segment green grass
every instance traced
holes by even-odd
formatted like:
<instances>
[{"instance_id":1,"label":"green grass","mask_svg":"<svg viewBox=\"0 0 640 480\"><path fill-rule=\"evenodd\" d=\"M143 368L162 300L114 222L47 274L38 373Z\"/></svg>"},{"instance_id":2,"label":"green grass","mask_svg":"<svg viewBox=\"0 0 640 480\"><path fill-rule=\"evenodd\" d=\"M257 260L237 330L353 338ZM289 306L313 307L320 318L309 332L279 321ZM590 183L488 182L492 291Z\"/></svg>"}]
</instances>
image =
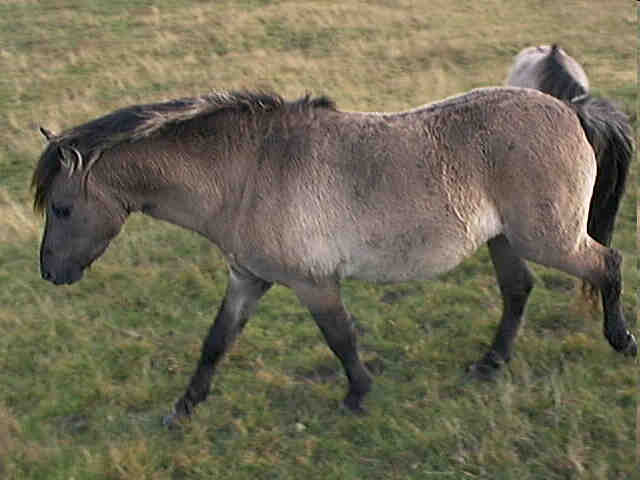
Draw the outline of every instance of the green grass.
<instances>
[{"instance_id":1,"label":"green grass","mask_svg":"<svg viewBox=\"0 0 640 480\"><path fill-rule=\"evenodd\" d=\"M502 84L514 55L524 46L557 41L584 65L595 91L617 101L632 115L637 107L635 13L630 2L490 0L485 2L417 1L195 1L4 1L0 2L0 354L0 479L191 479L196 478L273 479L625 479L638 475L635 425L637 398L637 363L613 352L602 335L601 317L581 303L570 276L539 267L524 329L517 343L515 358L496 383L467 382L462 372L488 348L500 316L501 302L486 248L438 280L385 286L349 281L343 285L344 301L360 322L362 355L375 375L374 389L366 400L367 416L355 416L338 408L346 387L343 373L306 312L287 288L276 287L269 292L217 375L210 398L183 429L168 432L159 422L187 384L226 286L226 268L215 247L191 233L135 215L104 256L78 285L57 288L39 279L37 250L43 222L31 212L30 174L43 145L36 125L60 130L129 104L242 87L268 87L292 99L307 91L330 94L344 110L401 110L480 86ZM623 309L635 327L640 285L636 248L637 161L613 242L625 253Z\"/></svg>"}]
</instances>

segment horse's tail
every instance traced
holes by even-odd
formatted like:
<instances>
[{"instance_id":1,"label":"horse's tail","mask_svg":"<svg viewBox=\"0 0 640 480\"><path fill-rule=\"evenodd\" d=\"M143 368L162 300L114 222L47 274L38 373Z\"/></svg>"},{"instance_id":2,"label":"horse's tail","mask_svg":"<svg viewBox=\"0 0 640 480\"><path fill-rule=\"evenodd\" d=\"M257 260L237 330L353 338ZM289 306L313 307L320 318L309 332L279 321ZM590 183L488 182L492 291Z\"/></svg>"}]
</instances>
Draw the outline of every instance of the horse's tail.
<instances>
[{"instance_id":1,"label":"horse's tail","mask_svg":"<svg viewBox=\"0 0 640 480\"><path fill-rule=\"evenodd\" d=\"M624 191L634 147L631 127L627 115L606 99L593 97L589 93L566 101L576 113L588 140L594 150L597 163L597 175L588 215L588 234L604 246L610 246L616 217ZM596 295L596 291L592 286L591 291L592 298ZM587 289L583 285L583 291Z\"/></svg>"}]
</instances>

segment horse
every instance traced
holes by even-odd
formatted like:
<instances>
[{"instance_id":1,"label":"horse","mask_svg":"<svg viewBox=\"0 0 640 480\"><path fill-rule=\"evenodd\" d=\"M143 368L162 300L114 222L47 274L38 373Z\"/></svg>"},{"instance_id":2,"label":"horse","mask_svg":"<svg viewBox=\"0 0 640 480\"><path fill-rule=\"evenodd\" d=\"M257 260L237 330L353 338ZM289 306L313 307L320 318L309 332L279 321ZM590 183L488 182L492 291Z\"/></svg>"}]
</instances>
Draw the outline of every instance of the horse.
<instances>
[{"instance_id":1,"label":"horse","mask_svg":"<svg viewBox=\"0 0 640 480\"><path fill-rule=\"evenodd\" d=\"M607 99L594 96L589 92L589 80L581 65L556 44L524 48L516 57L506 80L506 86L533 88L563 100L574 103L590 103L592 109L600 109L604 115L611 120L606 128L599 130L594 138L589 138L595 150L598 167L595 192L590 205L591 210L602 210L601 213L590 215L587 227L588 233L599 242L606 246L610 246L622 192L624 192L632 155L632 141L610 142L608 137L632 138L632 130L626 115ZM593 298L598 291L593 288L583 288ZM601 167L607 163L606 169Z\"/></svg>"},{"instance_id":2,"label":"horse","mask_svg":"<svg viewBox=\"0 0 640 480\"><path fill-rule=\"evenodd\" d=\"M527 47L518 53L509 72L505 85L509 86L531 88L536 89L560 99L568 100L588 94L590 86L588 78L581 65L556 44L550 46L546 45Z\"/></svg>"},{"instance_id":3,"label":"horse","mask_svg":"<svg viewBox=\"0 0 640 480\"><path fill-rule=\"evenodd\" d=\"M341 111L329 97L308 95L291 102L271 92L234 91L124 108L56 135L40 127L48 142L33 171L34 210L46 213L39 260L42 278L60 286L80 281L84 270L105 251L133 211L195 231L216 244L228 263L229 283L215 320L203 342L200 358L187 388L164 421L173 426L191 417L197 405L207 398L215 369L254 311L259 300L275 282L290 287L309 310L329 346L342 364L349 386L343 405L361 413L363 399L372 386L372 378L359 357L353 319L341 300L340 282L348 277L375 282L401 282L414 279L426 280L449 270L487 243L505 308L491 348L471 367L472 376L489 377L509 360L534 280L525 259L589 280L602 291L604 334L614 350L636 357L637 341L628 329L621 306L621 253L590 238L587 225L597 166L592 141L611 119L588 103L563 102L531 89L497 87L480 89L406 111L391 113ZM629 138L607 137L610 142L629 142Z\"/></svg>"}]
</instances>

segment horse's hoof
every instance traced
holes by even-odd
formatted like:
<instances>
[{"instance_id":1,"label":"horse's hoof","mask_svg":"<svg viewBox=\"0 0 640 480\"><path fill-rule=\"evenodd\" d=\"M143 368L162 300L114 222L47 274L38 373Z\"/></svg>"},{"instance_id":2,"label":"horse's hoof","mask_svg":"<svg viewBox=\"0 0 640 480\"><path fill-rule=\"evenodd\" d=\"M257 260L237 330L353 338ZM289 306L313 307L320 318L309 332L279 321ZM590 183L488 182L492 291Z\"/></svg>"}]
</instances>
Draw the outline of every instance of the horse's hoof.
<instances>
[{"instance_id":1,"label":"horse's hoof","mask_svg":"<svg viewBox=\"0 0 640 480\"><path fill-rule=\"evenodd\" d=\"M472 364L466 370L467 375L475 379L485 381L490 381L494 380L505 362L497 353L490 351L479 361Z\"/></svg>"},{"instance_id":2,"label":"horse's hoof","mask_svg":"<svg viewBox=\"0 0 640 480\"><path fill-rule=\"evenodd\" d=\"M171 413L162 417L162 426L171 429L176 427L179 426L179 423L176 416L175 412L171 412Z\"/></svg>"},{"instance_id":3,"label":"horse's hoof","mask_svg":"<svg viewBox=\"0 0 640 480\"><path fill-rule=\"evenodd\" d=\"M186 422L190 420L193 407L189 408L189 405L184 399L180 399L175 405L173 411L169 414L163 417L162 422L163 426L170 429L179 428Z\"/></svg>"},{"instance_id":4,"label":"horse's hoof","mask_svg":"<svg viewBox=\"0 0 640 480\"><path fill-rule=\"evenodd\" d=\"M343 401L343 406L347 408L349 411L358 415L362 415L366 414L366 410L362 406L362 395L360 395L349 393Z\"/></svg>"},{"instance_id":5,"label":"horse's hoof","mask_svg":"<svg viewBox=\"0 0 640 480\"><path fill-rule=\"evenodd\" d=\"M623 349L623 353L625 356L636 357L638 353L638 347L637 342L635 336L631 333L627 331L627 346Z\"/></svg>"},{"instance_id":6,"label":"horse's hoof","mask_svg":"<svg viewBox=\"0 0 640 480\"><path fill-rule=\"evenodd\" d=\"M637 342L635 337L632 333L627 330L620 331L615 335L606 336L614 350L626 356L632 357L636 357L638 353L638 347Z\"/></svg>"},{"instance_id":7,"label":"horse's hoof","mask_svg":"<svg viewBox=\"0 0 640 480\"><path fill-rule=\"evenodd\" d=\"M164 427L170 430L176 430L181 428L190 421L191 417L187 415L180 415L174 411L167 415L162 418L162 423Z\"/></svg>"},{"instance_id":8,"label":"horse's hoof","mask_svg":"<svg viewBox=\"0 0 640 480\"><path fill-rule=\"evenodd\" d=\"M472 364L467 367L466 372L467 376L472 378L476 380L487 381L491 381L495 379L499 370L482 363L483 362L477 362Z\"/></svg>"},{"instance_id":9,"label":"horse's hoof","mask_svg":"<svg viewBox=\"0 0 640 480\"><path fill-rule=\"evenodd\" d=\"M172 430L181 428L188 417L180 416L174 411L167 415L162 418L162 423L165 428Z\"/></svg>"},{"instance_id":10,"label":"horse's hoof","mask_svg":"<svg viewBox=\"0 0 640 480\"><path fill-rule=\"evenodd\" d=\"M356 407L352 407L343 401L340 409L345 415L349 415L364 416L368 413L366 409L360 405Z\"/></svg>"}]
</instances>

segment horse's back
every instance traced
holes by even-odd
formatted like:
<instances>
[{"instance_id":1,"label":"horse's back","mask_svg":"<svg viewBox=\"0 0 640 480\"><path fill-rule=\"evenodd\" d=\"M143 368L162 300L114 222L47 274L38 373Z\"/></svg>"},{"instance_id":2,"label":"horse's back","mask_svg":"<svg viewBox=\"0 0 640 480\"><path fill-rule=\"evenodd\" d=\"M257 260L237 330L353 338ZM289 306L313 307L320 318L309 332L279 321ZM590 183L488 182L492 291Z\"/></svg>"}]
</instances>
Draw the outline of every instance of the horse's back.
<instances>
[{"instance_id":1,"label":"horse's back","mask_svg":"<svg viewBox=\"0 0 640 480\"><path fill-rule=\"evenodd\" d=\"M394 252L384 266L383 275L416 278L430 277L454 267L492 237L505 233L526 254L536 256L535 248L546 250L545 244L563 244L558 238L573 231L576 239L586 227L588 207L596 171L594 155L575 113L566 104L539 92L523 89L482 89L452 100L450 109L446 103L435 108L433 114L420 117L420 109L414 112L424 132L422 157L417 152L399 159L394 167L404 171L402 184L396 185L389 197L395 200L384 205L385 211L400 212L399 219L385 223L388 233L383 251ZM376 251L365 247L365 257L375 262ZM378 219L386 214L376 208L371 213Z\"/></svg>"},{"instance_id":2,"label":"horse's back","mask_svg":"<svg viewBox=\"0 0 640 480\"><path fill-rule=\"evenodd\" d=\"M532 89L482 89L420 108L394 114L371 114L325 111L308 126L300 125L289 131L289 147L277 144L277 154L267 156L272 165L269 179L257 178L255 188L261 190L262 201L245 214L254 236L261 238L262 245L253 244L253 248L269 248L269 257L279 256L289 274L318 278L334 275L386 282L431 278L454 267L489 239L503 233L525 240L544 232L543 217L558 208L573 208L570 189L583 193L595 174L595 165L580 168L590 150L576 116L565 104ZM278 267L269 264L263 268L274 274ZM535 218L536 226L526 222L527 217ZM284 153L296 160L280 158Z\"/></svg>"},{"instance_id":3,"label":"horse's back","mask_svg":"<svg viewBox=\"0 0 640 480\"><path fill-rule=\"evenodd\" d=\"M576 248L585 236L589 205L597 172L595 155L575 112L567 103L540 92L526 88L510 90L515 94L509 99L505 99L496 115L488 118L489 144L485 147L490 154L486 157L490 173L486 186L499 215L502 232L522 256L545 264L552 255L561 256Z\"/></svg>"}]
</instances>

